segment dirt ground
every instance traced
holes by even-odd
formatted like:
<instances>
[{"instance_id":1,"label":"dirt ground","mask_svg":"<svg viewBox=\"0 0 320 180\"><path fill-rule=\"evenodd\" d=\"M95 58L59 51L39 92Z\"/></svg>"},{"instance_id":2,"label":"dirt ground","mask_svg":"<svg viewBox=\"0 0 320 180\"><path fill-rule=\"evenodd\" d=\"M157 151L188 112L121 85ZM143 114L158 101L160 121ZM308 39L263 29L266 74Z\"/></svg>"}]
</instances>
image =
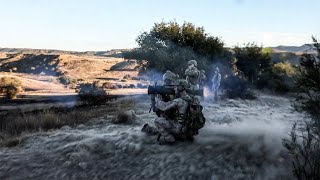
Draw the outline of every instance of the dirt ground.
<instances>
[{"instance_id":1,"label":"dirt ground","mask_svg":"<svg viewBox=\"0 0 320 180\"><path fill-rule=\"evenodd\" d=\"M291 172L291 164L281 143L282 138L286 138L294 121L304 119L303 115L293 110L290 98L260 94L257 100L234 100L226 99L214 103L210 97L202 100L206 122L205 126L195 138L193 142L178 142L173 145L158 145L155 136L148 136L140 131L144 123L152 124L156 114L148 112L150 105L150 101L147 96L137 96L132 105L124 109L117 109L109 113L73 128L67 126L55 131L41 132L23 135L18 146L10 148L0 148L0 179L7 179L136 179L245 179L292 179ZM112 119L116 117L117 111L133 110L136 116L135 123L130 125L112 123ZM112 108L125 99L108 104L105 108Z\"/></svg>"}]
</instances>

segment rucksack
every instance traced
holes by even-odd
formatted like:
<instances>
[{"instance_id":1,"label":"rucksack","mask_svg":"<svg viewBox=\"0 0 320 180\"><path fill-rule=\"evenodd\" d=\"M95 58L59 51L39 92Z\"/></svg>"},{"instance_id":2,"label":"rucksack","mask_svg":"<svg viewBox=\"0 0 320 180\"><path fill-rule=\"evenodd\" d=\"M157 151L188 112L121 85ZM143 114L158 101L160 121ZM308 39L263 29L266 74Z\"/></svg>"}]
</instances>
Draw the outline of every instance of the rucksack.
<instances>
[{"instance_id":1,"label":"rucksack","mask_svg":"<svg viewBox=\"0 0 320 180\"><path fill-rule=\"evenodd\" d=\"M200 104L200 101L194 96L190 96L192 100L188 100L188 107L186 119L184 123L184 128L185 126L187 136L191 136L196 135L198 134L198 130L204 127L206 120L202 112L203 108Z\"/></svg>"}]
</instances>

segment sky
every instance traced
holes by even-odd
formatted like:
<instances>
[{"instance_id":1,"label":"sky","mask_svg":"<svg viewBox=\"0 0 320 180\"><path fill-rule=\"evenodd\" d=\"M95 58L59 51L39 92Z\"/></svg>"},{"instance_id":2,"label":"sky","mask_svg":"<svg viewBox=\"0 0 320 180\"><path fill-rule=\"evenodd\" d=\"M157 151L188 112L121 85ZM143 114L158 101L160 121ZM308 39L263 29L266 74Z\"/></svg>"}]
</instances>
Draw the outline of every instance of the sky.
<instances>
[{"instance_id":1,"label":"sky","mask_svg":"<svg viewBox=\"0 0 320 180\"><path fill-rule=\"evenodd\" d=\"M227 47L253 42L266 46L290 45L299 46L311 42L311 35L320 38L320 15L319 10L320 0L192 0L0 0L0 47L21 48L54 49L79 51L102 50L137 47L135 40L138 35L145 31L149 31L155 23L175 21L181 24L186 21L203 27L209 35L221 38Z\"/></svg>"}]
</instances>

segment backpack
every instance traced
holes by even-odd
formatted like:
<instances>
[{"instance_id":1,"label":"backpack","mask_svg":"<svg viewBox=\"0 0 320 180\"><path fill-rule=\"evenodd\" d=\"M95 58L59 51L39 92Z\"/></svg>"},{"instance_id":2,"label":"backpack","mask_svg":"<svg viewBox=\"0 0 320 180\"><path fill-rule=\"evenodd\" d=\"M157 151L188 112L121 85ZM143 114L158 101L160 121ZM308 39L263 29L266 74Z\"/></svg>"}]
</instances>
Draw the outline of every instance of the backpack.
<instances>
[{"instance_id":1,"label":"backpack","mask_svg":"<svg viewBox=\"0 0 320 180\"><path fill-rule=\"evenodd\" d=\"M186 135L189 136L197 135L198 134L198 130L202 128L205 124L206 120L202 112L203 108L200 104L199 100L194 96L189 96L192 98L188 100L188 107L186 119L184 124L182 125L185 127L186 131Z\"/></svg>"}]
</instances>

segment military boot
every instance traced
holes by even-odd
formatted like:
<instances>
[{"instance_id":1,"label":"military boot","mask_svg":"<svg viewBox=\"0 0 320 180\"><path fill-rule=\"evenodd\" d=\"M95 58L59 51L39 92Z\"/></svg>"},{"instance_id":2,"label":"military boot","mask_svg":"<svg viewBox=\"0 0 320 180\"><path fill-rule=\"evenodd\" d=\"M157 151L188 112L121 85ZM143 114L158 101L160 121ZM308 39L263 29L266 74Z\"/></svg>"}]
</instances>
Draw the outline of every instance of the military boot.
<instances>
[{"instance_id":1,"label":"military boot","mask_svg":"<svg viewBox=\"0 0 320 180\"><path fill-rule=\"evenodd\" d=\"M146 133L150 135L154 135L158 134L158 132L156 128L151 126L147 123L146 123L141 130L141 131Z\"/></svg>"}]
</instances>

